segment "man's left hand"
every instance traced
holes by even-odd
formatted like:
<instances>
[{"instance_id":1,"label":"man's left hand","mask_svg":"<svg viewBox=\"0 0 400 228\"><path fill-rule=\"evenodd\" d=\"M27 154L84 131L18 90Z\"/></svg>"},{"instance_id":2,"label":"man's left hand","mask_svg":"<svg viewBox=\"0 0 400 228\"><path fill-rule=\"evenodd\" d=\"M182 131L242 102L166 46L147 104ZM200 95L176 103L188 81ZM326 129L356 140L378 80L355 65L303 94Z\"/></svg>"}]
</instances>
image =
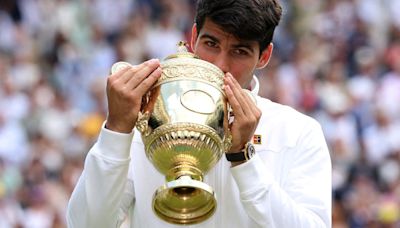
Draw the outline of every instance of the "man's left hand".
<instances>
[{"instance_id":1,"label":"man's left hand","mask_svg":"<svg viewBox=\"0 0 400 228\"><path fill-rule=\"evenodd\" d=\"M234 119L230 126L232 137L232 145L230 149L227 153L232 152L237 152L243 149L246 143L251 140L257 127L260 118L262 114L261 110L257 107L255 103L237 81L230 73L226 73L224 79L225 86L224 87L229 104L231 105L234 116Z\"/></svg>"}]
</instances>

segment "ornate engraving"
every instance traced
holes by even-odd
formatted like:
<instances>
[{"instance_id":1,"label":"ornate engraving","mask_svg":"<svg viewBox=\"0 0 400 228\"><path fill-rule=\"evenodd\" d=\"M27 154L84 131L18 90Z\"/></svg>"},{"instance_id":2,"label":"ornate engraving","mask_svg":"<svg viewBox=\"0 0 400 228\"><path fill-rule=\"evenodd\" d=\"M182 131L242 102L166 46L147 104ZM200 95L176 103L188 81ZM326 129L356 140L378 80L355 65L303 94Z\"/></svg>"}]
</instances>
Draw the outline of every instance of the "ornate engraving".
<instances>
[{"instance_id":1,"label":"ornate engraving","mask_svg":"<svg viewBox=\"0 0 400 228\"><path fill-rule=\"evenodd\" d=\"M228 151L231 147L232 145L232 135L229 130L228 131L225 136L223 141L224 147L224 152Z\"/></svg>"},{"instance_id":2,"label":"ornate engraving","mask_svg":"<svg viewBox=\"0 0 400 228\"><path fill-rule=\"evenodd\" d=\"M165 174L173 167L172 165L183 162L190 163L199 167L204 173L211 169L224 153L225 149L225 143L215 131L214 129L204 125L189 123L180 123L178 124L174 124L164 125L154 130L151 134L146 137L143 137L146 147L146 152L147 156L155 165L160 172ZM199 154L203 152L203 156Z\"/></svg>"},{"instance_id":3,"label":"ornate engraving","mask_svg":"<svg viewBox=\"0 0 400 228\"><path fill-rule=\"evenodd\" d=\"M207 62L201 60L197 60L196 62L185 60L187 59L181 58L178 63L175 59L171 59L167 62L162 64L162 74L155 86L172 80L183 79L194 79L201 80L212 85L216 87L222 91L223 81L223 72L215 66L214 66Z\"/></svg>"},{"instance_id":4,"label":"ornate engraving","mask_svg":"<svg viewBox=\"0 0 400 228\"><path fill-rule=\"evenodd\" d=\"M150 117L150 113L149 112L145 112L144 114L141 112L139 112L138 117L137 124L136 122L136 127L144 136L148 136L151 133L149 128L148 125L148 121Z\"/></svg>"}]
</instances>

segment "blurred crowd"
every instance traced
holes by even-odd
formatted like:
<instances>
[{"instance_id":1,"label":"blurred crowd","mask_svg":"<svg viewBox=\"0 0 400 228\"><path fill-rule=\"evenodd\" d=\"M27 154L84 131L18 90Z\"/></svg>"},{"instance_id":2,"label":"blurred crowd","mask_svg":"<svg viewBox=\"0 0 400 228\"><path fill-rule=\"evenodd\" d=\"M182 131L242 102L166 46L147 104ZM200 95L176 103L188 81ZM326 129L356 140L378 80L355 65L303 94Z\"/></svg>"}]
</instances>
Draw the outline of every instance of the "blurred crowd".
<instances>
[{"instance_id":1,"label":"blurred crowd","mask_svg":"<svg viewBox=\"0 0 400 228\"><path fill-rule=\"evenodd\" d=\"M65 227L65 213L68 200L82 169L86 153L95 140L106 115L105 83L112 64L121 60L136 64L151 58L163 58L175 52L177 41L189 39L193 21L195 0L0 0L0 228L23 227L32 228ZM284 7L283 20L275 34L273 56L267 68L256 72L261 84L260 95L274 101L288 105L317 119L322 125L331 154L333 169L333 228L384 227L391 228L400 227L400 21L400 0L280 0Z\"/></svg>"}]
</instances>

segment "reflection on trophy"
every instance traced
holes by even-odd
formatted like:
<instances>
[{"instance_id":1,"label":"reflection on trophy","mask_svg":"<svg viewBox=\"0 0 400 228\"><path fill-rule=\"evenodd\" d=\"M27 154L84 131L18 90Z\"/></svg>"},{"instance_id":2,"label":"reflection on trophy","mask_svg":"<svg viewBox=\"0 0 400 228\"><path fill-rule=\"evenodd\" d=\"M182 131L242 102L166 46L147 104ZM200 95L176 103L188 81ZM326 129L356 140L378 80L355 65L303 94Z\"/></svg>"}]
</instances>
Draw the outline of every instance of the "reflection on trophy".
<instances>
[{"instance_id":1,"label":"reflection on trophy","mask_svg":"<svg viewBox=\"0 0 400 228\"><path fill-rule=\"evenodd\" d=\"M161 78L144 97L141 111L137 123L137 128L141 133L145 147L146 155L158 171L165 175L166 183L155 191L153 198L153 210L162 219L168 222L178 224L191 224L201 222L212 216L216 209L217 202L213 189L202 180L204 176L218 161L231 144L231 138L228 127L227 101L222 87L224 74L219 68L210 63L199 59L187 51L184 43L180 42L178 52L168 57L161 63L162 71Z\"/></svg>"}]
</instances>

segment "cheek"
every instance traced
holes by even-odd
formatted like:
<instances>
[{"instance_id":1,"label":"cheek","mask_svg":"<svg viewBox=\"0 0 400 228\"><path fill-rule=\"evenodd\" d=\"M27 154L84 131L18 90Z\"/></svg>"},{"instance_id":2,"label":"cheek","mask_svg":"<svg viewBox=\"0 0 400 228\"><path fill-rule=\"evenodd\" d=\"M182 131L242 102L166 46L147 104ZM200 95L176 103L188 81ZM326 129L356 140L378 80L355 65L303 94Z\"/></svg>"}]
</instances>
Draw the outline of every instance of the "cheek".
<instances>
[{"instance_id":1,"label":"cheek","mask_svg":"<svg viewBox=\"0 0 400 228\"><path fill-rule=\"evenodd\" d=\"M201 59L212 63L214 59L212 53L211 53L203 48L204 47L199 46L194 50L194 54L200 58Z\"/></svg>"},{"instance_id":2,"label":"cheek","mask_svg":"<svg viewBox=\"0 0 400 228\"><path fill-rule=\"evenodd\" d=\"M232 74L236 79L242 85L246 84L249 79L250 81L253 75L254 66L251 64L246 64L240 61L236 63L231 67L231 72Z\"/></svg>"}]
</instances>

